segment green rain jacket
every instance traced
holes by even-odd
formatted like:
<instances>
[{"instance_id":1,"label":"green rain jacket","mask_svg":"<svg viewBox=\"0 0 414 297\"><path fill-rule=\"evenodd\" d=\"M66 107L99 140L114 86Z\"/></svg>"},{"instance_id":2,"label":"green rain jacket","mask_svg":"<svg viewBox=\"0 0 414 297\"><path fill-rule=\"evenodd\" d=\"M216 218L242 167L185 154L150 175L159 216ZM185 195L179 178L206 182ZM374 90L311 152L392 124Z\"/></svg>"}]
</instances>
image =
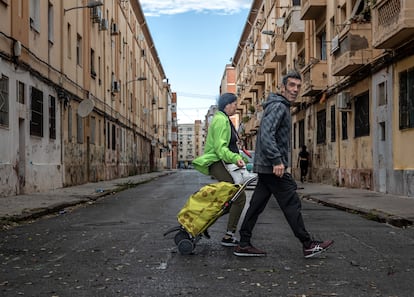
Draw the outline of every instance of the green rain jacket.
<instances>
[{"instance_id":1,"label":"green rain jacket","mask_svg":"<svg viewBox=\"0 0 414 297\"><path fill-rule=\"evenodd\" d=\"M226 163L236 164L238 160L242 159L242 155L233 152L228 148L231 136L231 132L230 121L227 115L223 112L217 111L213 118L211 123L208 129L207 137L204 149L204 154L196 158L192 163L195 169L206 175L209 175L209 166L217 161L222 160Z\"/></svg>"}]
</instances>

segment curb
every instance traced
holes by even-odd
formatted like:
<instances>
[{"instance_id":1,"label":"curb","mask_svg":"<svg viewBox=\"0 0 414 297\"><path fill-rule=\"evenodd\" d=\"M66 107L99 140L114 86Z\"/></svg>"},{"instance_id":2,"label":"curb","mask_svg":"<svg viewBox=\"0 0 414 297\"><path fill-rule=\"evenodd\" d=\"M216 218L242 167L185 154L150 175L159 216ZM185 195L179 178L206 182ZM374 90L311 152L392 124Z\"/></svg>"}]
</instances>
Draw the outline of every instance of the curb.
<instances>
[{"instance_id":1,"label":"curb","mask_svg":"<svg viewBox=\"0 0 414 297\"><path fill-rule=\"evenodd\" d=\"M329 202L307 194L300 194L301 199L313 201L318 203L322 205L334 208L351 213L360 215L366 219L382 223L386 223L399 228L405 228L413 225L413 221L411 220L386 213L376 210L351 207L347 205L340 204Z\"/></svg>"},{"instance_id":2,"label":"curb","mask_svg":"<svg viewBox=\"0 0 414 297\"><path fill-rule=\"evenodd\" d=\"M54 214L58 214L59 212L66 213L62 212L65 208L72 207L85 204L91 202L96 201L108 195L123 191L130 188L134 188L144 183L146 183L157 178L169 175L175 173L174 171L166 171L158 175L142 179L134 183L115 183L115 185L109 189L106 189L101 192L97 192L90 194L86 194L76 200L69 202L63 202L50 205L46 207L24 210L21 214L15 215L7 216L0 218L0 229L5 226L22 222L25 222L43 217L47 215ZM111 182L110 180L106 182Z\"/></svg>"}]
</instances>

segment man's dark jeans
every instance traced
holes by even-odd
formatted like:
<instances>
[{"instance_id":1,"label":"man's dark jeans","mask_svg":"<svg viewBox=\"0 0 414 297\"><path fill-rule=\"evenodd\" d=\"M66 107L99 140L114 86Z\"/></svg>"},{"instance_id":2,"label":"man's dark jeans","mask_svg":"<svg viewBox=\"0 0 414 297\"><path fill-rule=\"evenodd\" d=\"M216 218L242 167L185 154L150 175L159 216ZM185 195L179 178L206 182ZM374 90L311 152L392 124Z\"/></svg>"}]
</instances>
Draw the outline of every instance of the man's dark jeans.
<instances>
[{"instance_id":1,"label":"man's dark jeans","mask_svg":"<svg viewBox=\"0 0 414 297\"><path fill-rule=\"evenodd\" d=\"M240 245L243 246L250 245L250 241L252 236L252 232L259 216L265 208L271 195L273 194L285 216L295 236L300 240L302 244L306 244L311 240L310 236L305 227L301 212L301 202L297 193L297 185L290 173L285 173L281 178L276 176L273 174L262 174L258 173L258 182L254 192L240 230Z\"/></svg>"}]
</instances>

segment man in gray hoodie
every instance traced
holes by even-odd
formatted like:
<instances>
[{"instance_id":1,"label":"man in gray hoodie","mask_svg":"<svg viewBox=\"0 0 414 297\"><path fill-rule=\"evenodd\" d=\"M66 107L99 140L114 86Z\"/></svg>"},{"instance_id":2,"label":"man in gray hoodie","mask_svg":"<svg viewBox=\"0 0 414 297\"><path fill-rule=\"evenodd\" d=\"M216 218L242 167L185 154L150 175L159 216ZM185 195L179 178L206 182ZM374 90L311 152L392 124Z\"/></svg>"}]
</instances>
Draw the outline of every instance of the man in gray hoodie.
<instances>
[{"instance_id":1,"label":"man in gray hoodie","mask_svg":"<svg viewBox=\"0 0 414 297\"><path fill-rule=\"evenodd\" d=\"M264 111L257 138L253 171L258 173L258 181L240 230L240 242L233 253L237 256L265 256L266 252L256 248L251 243L252 232L259 216L265 208L272 194L276 197L277 201L287 220L294 234L302 244L305 258L310 258L326 250L333 244L333 240L321 241L313 240L305 227L301 212L301 201L296 191L297 185L291 174L285 170L291 166L290 153L291 131L291 115L290 111L291 103L295 101L300 92L301 82L301 75L295 71L291 71L282 78L281 94L270 94L263 105Z\"/></svg>"}]
</instances>

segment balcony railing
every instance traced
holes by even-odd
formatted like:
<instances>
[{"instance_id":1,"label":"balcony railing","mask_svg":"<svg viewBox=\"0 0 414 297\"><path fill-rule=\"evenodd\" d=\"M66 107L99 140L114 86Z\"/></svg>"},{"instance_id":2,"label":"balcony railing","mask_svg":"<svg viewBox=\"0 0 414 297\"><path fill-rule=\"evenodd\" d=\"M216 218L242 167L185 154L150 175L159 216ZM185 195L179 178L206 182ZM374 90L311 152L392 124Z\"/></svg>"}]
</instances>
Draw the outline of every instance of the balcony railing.
<instances>
[{"instance_id":1,"label":"balcony railing","mask_svg":"<svg viewBox=\"0 0 414 297\"><path fill-rule=\"evenodd\" d=\"M324 16L326 10L327 0L302 0L301 5L301 19L304 20L315 20L322 15Z\"/></svg>"},{"instance_id":2,"label":"balcony railing","mask_svg":"<svg viewBox=\"0 0 414 297\"><path fill-rule=\"evenodd\" d=\"M245 124L244 131L246 135L252 135L256 134L258 129L259 129L261 117L262 115L262 111L258 111L260 112L256 112L255 114L251 116L249 121Z\"/></svg>"},{"instance_id":3,"label":"balcony railing","mask_svg":"<svg viewBox=\"0 0 414 297\"><path fill-rule=\"evenodd\" d=\"M332 74L335 76L348 76L355 72L366 64L371 62L373 53L371 43L372 45L372 37L371 23L353 23L348 25L343 29L338 38L339 42L332 51L333 56L332 63Z\"/></svg>"},{"instance_id":4,"label":"balcony railing","mask_svg":"<svg viewBox=\"0 0 414 297\"><path fill-rule=\"evenodd\" d=\"M283 38L281 37L284 37L280 34L278 34L273 37L271 44L271 48L269 54L269 56L272 62L282 62L285 58L286 60L287 45Z\"/></svg>"},{"instance_id":5,"label":"balcony railing","mask_svg":"<svg viewBox=\"0 0 414 297\"><path fill-rule=\"evenodd\" d=\"M378 0L372 11L372 19L374 35L373 36L373 45L375 48L388 49L393 49L406 42L413 39L414 35L414 1L410 0Z\"/></svg>"},{"instance_id":6,"label":"balcony railing","mask_svg":"<svg viewBox=\"0 0 414 297\"><path fill-rule=\"evenodd\" d=\"M302 96L314 96L318 94L327 88L328 83L327 74L328 69L326 61L316 61L308 64L302 71L303 80L302 81Z\"/></svg>"},{"instance_id":7,"label":"balcony railing","mask_svg":"<svg viewBox=\"0 0 414 297\"><path fill-rule=\"evenodd\" d=\"M304 21L302 20L300 15L301 11L301 6L293 6L290 10L285 20L283 28L284 38L285 42L296 42L301 41L304 34Z\"/></svg>"},{"instance_id":8,"label":"balcony railing","mask_svg":"<svg viewBox=\"0 0 414 297\"><path fill-rule=\"evenodd\" d=\"M264 62L263 66L264 66L263 72L266 73L274 73L274 70L275 72L277 66L277 62L273 62L272 60L272 56L270 52L267 52L264 58Z\"/></svg>"},{"instance_id":9,"label":"balcony railing","mask_svg":"<svg viewBox=\"0 0 414 297\"><path fill-rule=\"evenodd\" d=\"M264 71L264 67L262 66L256 66L256 68L252 76L251 80L251 84L254 85L264 85L265 83L265 78L263 73Z\"/></svg>"}]
</instances>

